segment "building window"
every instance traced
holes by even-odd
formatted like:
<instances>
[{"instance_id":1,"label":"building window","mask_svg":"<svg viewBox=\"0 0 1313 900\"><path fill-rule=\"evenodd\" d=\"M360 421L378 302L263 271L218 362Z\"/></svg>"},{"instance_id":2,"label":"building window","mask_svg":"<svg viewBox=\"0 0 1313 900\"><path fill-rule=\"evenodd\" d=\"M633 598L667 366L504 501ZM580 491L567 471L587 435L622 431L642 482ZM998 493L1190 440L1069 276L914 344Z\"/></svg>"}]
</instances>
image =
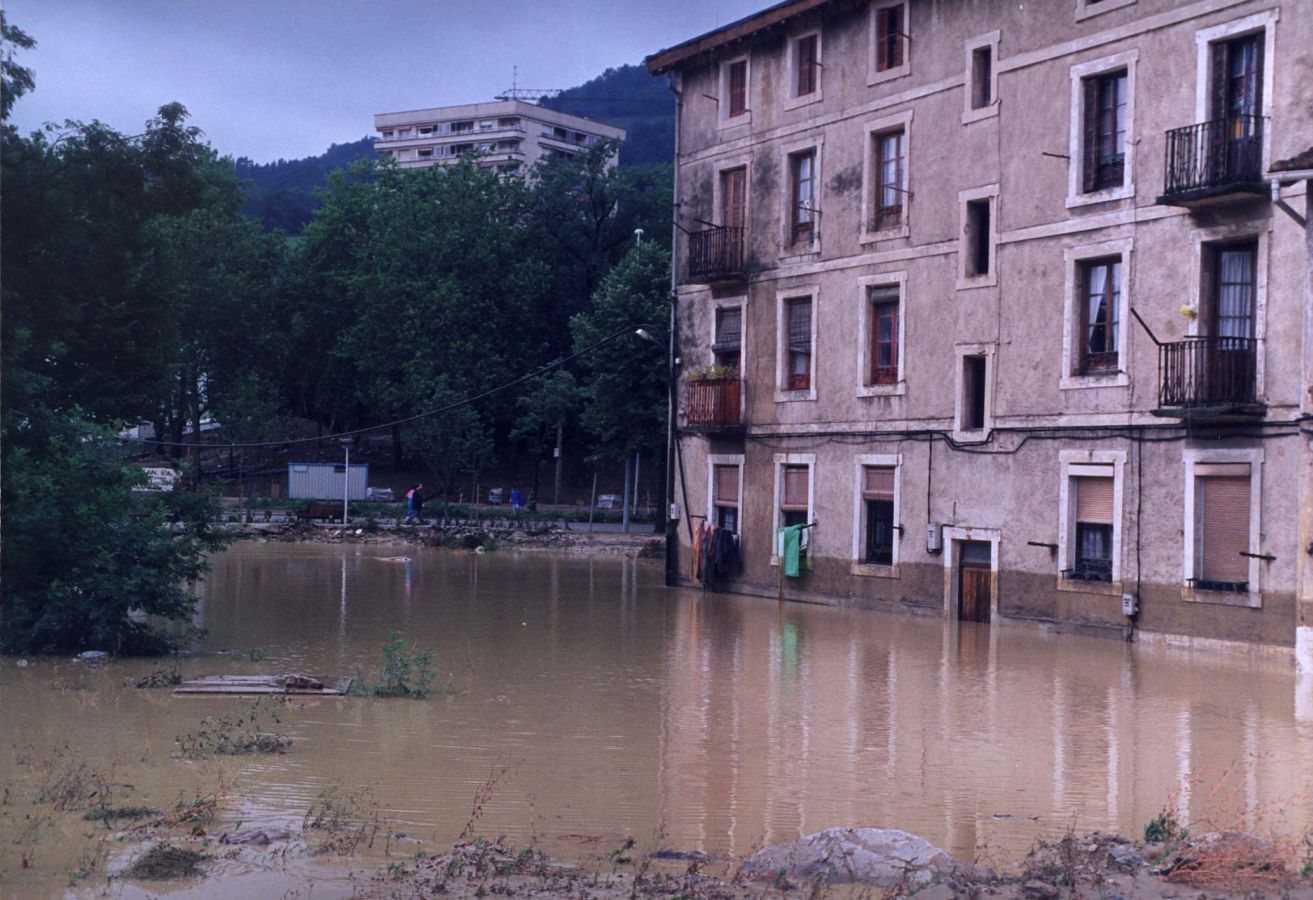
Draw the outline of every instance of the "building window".
<instances>
[{"instance_id":1,"label":"building window","mask_svg":"<svg viewBox=\"0 0 1313 900\"><path fill-rule=\"evenodd\" d=\"M865 521L865 544L861 561L868 564L889 566L893 564L896 527L895 516L895 468L886 466L865 466L863 470L862 497Z\"/></svg>"},{"instance_id":2,"label":"building window","mask_svg":"<svg viewBox=\"0 0 1313 900\"><path fill-rule=\"evenodd\" d=\"M812 149L801 153L794 154L789 157L789 164L791 180L791 212L790 219L791 243L811 243L814 237L816 161L816 151Z\"/></svg>"},{"instance_id":3,"label":"building window","mask_svg":"<svg viewBox=\"0 0 1313 900\"><path fill-rule=\"evenodd\" d=\"M870 312L870 368L868 385L896 384L899 380L899 322L900 288L896 285L872 287L869 294Z\"/></svg>"},{"instance_id":4,"label":"building window","mask_svg":"<svg viewBox=\"0 0 1313 900\"><path fill-rule=\"evenodd\" d=\"M782 487L779 519L781 527L808 524L810 465L784 465L781 474Z\"/></svg>"},{"instance_id":5,"label":"building window","mask_svg":"<svg viewBox=\"0 0 1313 900\"><path fill-rule=\"evenodd\" d=\"M988 358L984 355L967 355L962 357L961 386L961 394L959 400L959 431L979 431L985 429L987 416L988 378Z\"/></svg>"},{"instance_id":6,"label":"building window","mask_svg":"<svg viewBox=\"0 0 1313 900\"><path fill-rule=\"evenodd\" d=\"M1250 552L1251 471L1248 463L1232 464L1196 465L1194 491L1194 586L1198 589L1243 592L1249 591L1249 558L1243 554Z\"/></svg>"},{"instance_id":7,"label":"building window","mask_svg":"<svg viewBox=\"0 0 1313 900\"><path fill-rule=\"evenodd\" d=\"M1203 326L1206 333L1211 336L1233 339L1220 348L1228 351L1248 349L1247 344L1255 335L1255 317L1257 278L1257 244L1254 240L1238 244L1209 247L1206 275L1213 285L1208 293Z\"/></svg>"},{"instance_id":8,"label":"building window","mask_svg":"<svg viewBox=\"0 0 1313 900\"><path fill-rule=\"evenodd\" d=\"M818 58L819 38L818 34L810 34L797 39L795 46L796 76L796 94L799 98L813 94L818 88L819 62Z\"/></svg>"},{"instance_id":9,"label":"building window","mask_svg":"<svg viewBox=\"0 0 1313 900\"><path fill-rule=\"evenodd\" d=\"M1128 79L1126 70L1083 78L1083 150L1082 179L1083 191L1087 193L1124 186L1127 119Z\"/></svg>"},{"instance_id":10,"label":"building window","mask_svg":"<svg viewBox=\"0 0 1313 900\"><path fill-rule=\"evenodd\" d=\"M1079 375L1118 370L1119 360L1118 356L1120 321L1119 314L1121 303L1121 261L1119 257L1080 262L1080 355L1078 365Z\"/></svg>"},{"instance_id":11,"label":"building window","mask_svg":"<svg viewBox=\"0 0 1313 900\"><path fill-rule=\"evenodd\" d=\"M971 109L983 109L993 103L992 89L993 77L993 48L990 44L972 49L971 56Z\"/></svg>"},{"instance_id":12,"label":"building window","mask_svg":"<svg viewBox=\"0 0 1313 900\"><path fill-rule=\"evenodd\" d=\"M474 131L474 123L471 121L460 121L451 124L451 133L469 133Z\"/></svg>"},{"instance_id":13,"label":"building window","mask_svg":"<svg viewBox=\"0 0 1313 900\"><path fill-rule=\"evenodd\" d=\"M991 271L992 239L991 206L992 202L991 197L966 201L966 220L964 233L965 267L965 275L969 278L989 275Z\"/></svg>"},{"instance_id":14,"label":"building window","mask_svg":"<svg viewBox=\"0 0 1313 900\"><path fill-rule=\"evenodd\" d=\"M741 465L737 464L712 464L712 518L717 527L726 529L734 533L739 533L740 481Z\"/></svg>"},{"instance_id":15,"label":"building window","mask_svg":"<svg viewBox=\"0 0 1313 900\"><path fill-rule=\"evenodd\" d=\"M1258 126L1254 119L1262 114L1262 84L1264 35L1262 31L1210 44L1211 68L1210 104L1213 119L1227 119L1226 134L1228 140L1241 141L1254 135Z\"/></svg>"},{"instance_id":16,"label":"building window","mask_svg":"<svg viewBox=\"0 0 1313 900\"><path fill-rule=\"evenodd\" d=\"M906 53L906 26L905 19L906 9L903 3L875 9L876 72L883 72L899 68L904 65Z\"/></svg>"},{"instance_id":17,"label":"building window","mask_svg":"<svg viewBox=\"0 0 1313 900\"><path fill-rule=\"evenodd\" d=\"M1078 476L1071 479L1070 491L1075 495L1074 546L1069 549L1068 557L1073 563L1072 567L1063 573L1069 579L1082 581L1111 582L1113 569L1114 481L1111 472L1106 476Z\"/></svg>"},{"instance_id":18,"label":"building window","mask_svg":"<svg viewBox=\"0 0 1313 900\"><path fill-rule=\"evenodd\" d=\"M873 202L874 213L871 229L876 232L901 226L904 210L906 149L905 132L903 128L873 134L874 171Z\"/></svg>"},{"instance_id":19,"label":"building window","mask_svg":"<svg viewBox=\"0 0 1313 900\"><path fill-rule=\"evenodd\" d=\"M417 157L422 159L425 158L432 158L434 154L434 151L432 147L426 147L417 149Z\"/></svg>"},{"instance_id":20,"label":"building window","mask_svg":"<svg viewBox=\"0 0 1313 900\"><path fill-rule=\"evenodd\" d=\"M498 128L511 129L519 127L519 118L509 117L507 118L502 118L498 120Z\"/></svg>"},{"instance_id":21,"label":"building window","mask_svg":"<svg viewBox=\"0 0 1313 900\"><path fill-rule=\"evenodd\" d=\"M381 132L381 137L386 140L389 140L393 138L393 131L389 130L385 130Z\"/></svg>"},{"instance_id":22,"label":"building window","mask_svg":"<svg viewBox=\"0 0 1313 900\"><path fill-rule=\"evenodd\" d=\"M796 297L785 301L786 325L786 389L791 391L810 390L812 385L812 297Z\"/></svg>"},{"instance_id":23,"label":"building window","mask_svg":"<svg viewBox=\"0 0 1313 900\"><path fill-rule=\"evenodd\" d=\"M728 370L735 376L739 374L741 363L742 329L742 307L724 307L716 311L715 337L712 347L716 365L721 366Z\"/></svg>"},{"instance_id":24,"label":"building window","mask_svg":"<svg viewBox=\"0 0 1313 900\"><path fill-rule=\"evenodd\" d=\"M727 67L727 85L728 101L727 114L729 118L735 118L747 112L748 108L747 59L730 62Z\"/></svg>"}]
</instances>

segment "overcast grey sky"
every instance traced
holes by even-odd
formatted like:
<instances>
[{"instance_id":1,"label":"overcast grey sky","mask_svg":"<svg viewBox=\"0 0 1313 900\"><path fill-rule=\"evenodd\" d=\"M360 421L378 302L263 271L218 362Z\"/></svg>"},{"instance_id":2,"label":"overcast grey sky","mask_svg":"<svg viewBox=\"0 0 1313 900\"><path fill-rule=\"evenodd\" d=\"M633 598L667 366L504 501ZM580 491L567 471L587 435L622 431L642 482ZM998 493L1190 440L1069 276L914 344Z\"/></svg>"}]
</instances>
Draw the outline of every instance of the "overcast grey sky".
<instances>
[{"instance_id":1,"label":"overcast grey sky","mask_svg":"<svg viewBox=\"0 0 1313 900\"><path fill-rule=\"evenodd\" d=\"M35 38L39 45L18 59L36 72L36 90L17 102L13 120L24 132L50 121L99 119L127 133L137 133L162 103L180 100L219 152L263 161L307 156L371 133L373 113L485 100L511 85L512 66L518 66L520 87L547 88L576 86L612 66L639 62L646 55L770 5L773 0L458 0L15 0L5 0L8 20Z\"/></svg>"}]
</instances>

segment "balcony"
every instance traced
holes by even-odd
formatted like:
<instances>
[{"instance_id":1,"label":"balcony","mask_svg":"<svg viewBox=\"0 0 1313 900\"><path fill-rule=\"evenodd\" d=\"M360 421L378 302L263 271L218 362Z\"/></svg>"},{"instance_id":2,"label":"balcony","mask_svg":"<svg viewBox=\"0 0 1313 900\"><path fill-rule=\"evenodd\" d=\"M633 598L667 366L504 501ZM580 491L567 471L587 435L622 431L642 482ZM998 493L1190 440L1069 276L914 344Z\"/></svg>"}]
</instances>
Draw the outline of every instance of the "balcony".
<instances>
[{"instance_id":1,"label":"balcony","mask_svg":"<svg viewBox=\"0 0 1313 900\"><path fill-rule=\"evenodd\" d=\"M742 227L720 226L688 233L688 282L704 284L739 281L745 276L744 256L744 231Z\"/></svg>"},{"instance_id":2,"label":"balcony","mask_svg":"<svg viewBox=\"0 0 1313 900\"><path fill-rule=\"evenodd\" d=\"M687 430L706 432L732 432L741 430L744 426L742 412L742 379L736 376L688 382L685 397Z\"/></svg>"},{"instance_id":3,"label":"balcony","mask_svg":"<svg viewBox=\"0 0 1313 900\"><path fill-rule=\"evenodd\" d=\"M1224 337L1197 337L1178 342L1159 344L1159 399L1154 415L1182 418L1245 418L1264 415L1264 406L1257 400L1256 384L1258 340Z\"/></svg>"},{"instance_id":4,"label":"balcony","mask_svg":"<svg viewBox=\"0 0 1313 900\"><path fill-rule=\"evenodd\" d=\"M1269 196L1270 187L1262 176L1264 135L1266 130L1266 116L1236 115L1168 131L1166 137L1165 179L1164 192L1156 201L1160 204L1187 207L1226 200Z\"/></svg>"}]
</instances>

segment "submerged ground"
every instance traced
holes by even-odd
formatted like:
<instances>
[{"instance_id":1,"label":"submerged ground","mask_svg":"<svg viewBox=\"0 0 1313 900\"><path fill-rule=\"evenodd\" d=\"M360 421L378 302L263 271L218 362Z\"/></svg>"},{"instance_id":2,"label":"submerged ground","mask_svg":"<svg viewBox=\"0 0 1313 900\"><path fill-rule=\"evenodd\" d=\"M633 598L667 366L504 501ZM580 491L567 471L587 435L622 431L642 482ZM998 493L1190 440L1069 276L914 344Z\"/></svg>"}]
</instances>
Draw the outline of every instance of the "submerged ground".
<instances>
[{"instance_id":1,"label":"submerged ground","mask_svg":"<svg viewBox=\"0 0 1313 900\"><path fill-rule=\"evenodd\" d=\"M120 871L144 846L134 838L104 842L132 821L87 822L86 813L107 806L137 806L176 818L198 802L211 817L156 826L211 855L205 880L165 884L199 896L226 896L237 878L252 897L318 881L317 896L352 892L364 873L446 852L462 836L503 837L508 847L537 847L559 859L614 868L612 852L633 837L637 853L663 848L735 859L763 846L842 824L893 827L919 834L957 857L1007 867L1042 837L1098 830L1138 836L1164 810L1178 821L1298 837L1313 828L1313 728L1289 659L1226 655L1049 634L1024 626L978 626L663 588L660 563L507 552L481 554L399 546L245 543L220 556L204 588L201 652L178 661L179 674L375 674L389 630L435 653L438 692L424 700L348 697L269 704L256 712L257 730L291 738L285 753L180 755L202 732L250 711L251 700L174 696L166 689L134 686L168 661L0 660L0 884L4 897L105 889L104 873ZM221 834L256 829L291 836L265 845L219 844ZM149 883L119 880L109 887L114 894L158 893Z\"/></svg>"}]
</instances>

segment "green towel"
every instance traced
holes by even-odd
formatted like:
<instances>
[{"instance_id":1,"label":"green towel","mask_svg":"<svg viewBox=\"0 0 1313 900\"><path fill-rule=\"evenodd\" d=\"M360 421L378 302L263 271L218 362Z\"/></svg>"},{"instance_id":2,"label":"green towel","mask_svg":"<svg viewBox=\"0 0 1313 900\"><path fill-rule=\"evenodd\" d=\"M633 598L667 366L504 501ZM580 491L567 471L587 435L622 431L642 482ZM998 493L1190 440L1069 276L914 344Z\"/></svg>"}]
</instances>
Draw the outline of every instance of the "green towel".
<instances>
[{"instance_id":1,"label":"green towel","mask_svg":"<svg viewBox=\"0 0 1313 900\"><path fill-rule=\"evenodd\" d=\"M781 528L779 532L782 544L782 564L784 568L784 575L788 577L798 577L800 573L801 539L805 525L794 525Z\"/></svg>"}]
</instances>

